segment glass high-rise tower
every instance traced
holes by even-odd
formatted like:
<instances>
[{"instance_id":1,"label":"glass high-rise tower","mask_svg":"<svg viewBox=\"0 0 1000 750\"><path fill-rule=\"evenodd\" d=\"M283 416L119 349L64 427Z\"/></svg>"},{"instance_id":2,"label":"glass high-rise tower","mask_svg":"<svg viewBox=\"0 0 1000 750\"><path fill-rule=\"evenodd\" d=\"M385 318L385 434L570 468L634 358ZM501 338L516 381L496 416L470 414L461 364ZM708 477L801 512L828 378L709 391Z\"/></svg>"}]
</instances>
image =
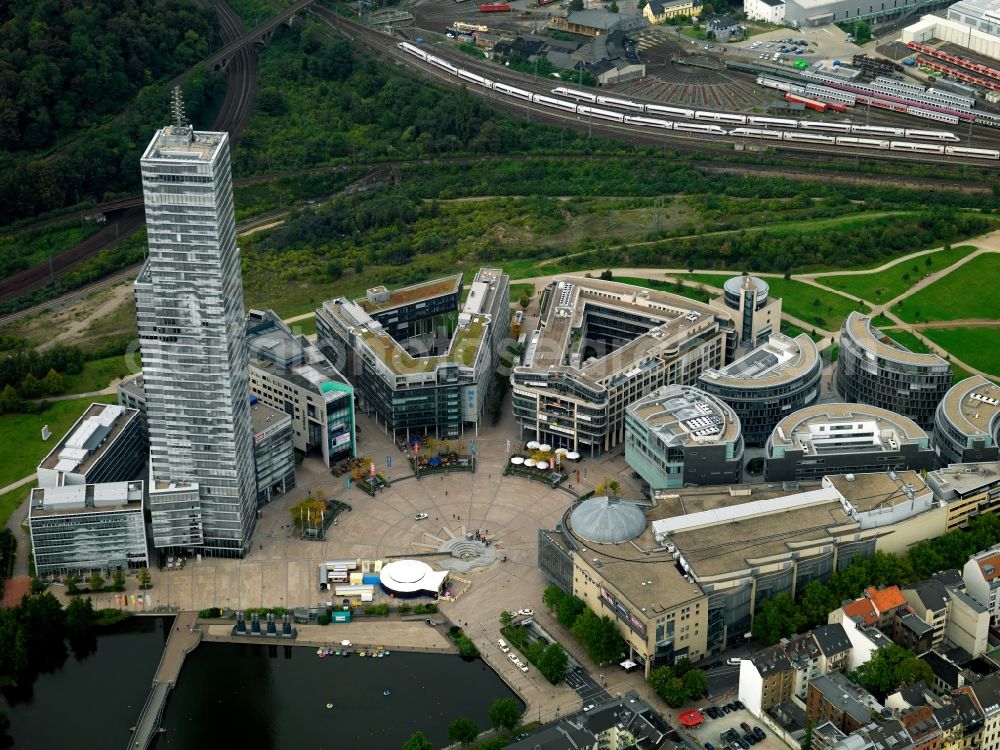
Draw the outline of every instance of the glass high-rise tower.
<instances>
[{"instance_id":1,"label":"glass high-rise tower","mask_svg":"<svg viewBox=\"0 0 1000 750\"><path fill-rule=\"evenodd\" d=\"M209 554L240 557L247 549L256 519L256 500L242 282L236 237L228 134L196 131L186 123L178 94L174 95L174 124L156 132L141 159L149 256L135 284L137 316L144 374L150 449L149 505L152 517L154 546L167 549L190 548Z\"/></svg>"}]
</instances>

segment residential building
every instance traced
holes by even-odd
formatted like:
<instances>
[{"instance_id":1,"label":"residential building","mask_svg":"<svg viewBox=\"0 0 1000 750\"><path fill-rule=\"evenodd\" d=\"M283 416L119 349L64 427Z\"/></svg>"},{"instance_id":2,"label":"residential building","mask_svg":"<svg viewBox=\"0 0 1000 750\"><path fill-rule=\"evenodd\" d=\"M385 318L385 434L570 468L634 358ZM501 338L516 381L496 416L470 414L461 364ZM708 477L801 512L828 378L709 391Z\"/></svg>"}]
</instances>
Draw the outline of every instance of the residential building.
<instances>
[{"instance_id":1,"label":"residential building","mask_svg":"<svg viewBox=\"0 0 1000 750\"><path fill-rule=\"evenodd\" d=\"M624 441L626 407L664 385L692 385L705 369L721 367L736 331L730 314L669 293L604 280L581 277L560 277L544 290L538 328L529 334L522 365L515 366L511 380L513 409L522 438L593 455L620 446Z\"/></svg>"},{"instance_id":2,"label":"residential building","mask_svg":"<svg viewBox=\"0 0 1000 750\"><path fill-rule=\"evenodd\" d=\"M31 491L28 519L31 533L32 553L36 574L42 576L72 573L108 572L148 566L147 545L143 512L143 481L123 481L97 484L73 484L37 487Z\"/></svg>"},{"instance_id":3,"label":"residential building","mask_svg":"<svg viewBox=\"0 0 1000 750\"><path fill-rule=\"evenodd\" d=\"M249 379L251 393L263 403L291 415L295 449L305 454L319 454L327 466L338 460L356 455L356 435L353 388L342 374L332 366L320 350L303 335L294 333L272 310L250 310L247 316L246 331L249 356Z\"/></svg>"},{"instance_id":4,"label":"residential building","mask_svg":"<svg viewBox=\"0 0 1000 750\"><path fill-rule=\"evenodd\" d=\"M792 636L775 645L757 652L742 661L740 666L739 697L751 713L758 716L793 696L802 701L806 699L808 683L818 676L844 670L848 665L852 646L844 628L839 624L821 626L805 634Z\"/></svg>"},{"instance_id":5,"label":"residential building","mask_svg":"<svg viewBox=\"0 0 1000 750\"><path fill-rule=\"evenodd\" d=\"M175 547L207 554L240 557L247 551L257 517L257 497L254 474L241 271L236 240L228 133L195 131L186 121L178 92L174 97L174 124L157 131L140 159L149 251L135 284L137 322L142 359L150 449L149 505L153 521L154 545L161 550ZM186 499L181 508L161 494L169 486L197 485L197 504Z\"/></svg>"},{"instance_id":6,"label":"residential building","mask_svg":"<svg viewBox=\"0 0 1000 750\"><path fill-rule=\"evenodd\" d=\"M870 405L908 417L926 431L933 428L935 411L952 384L951 366L938 355L926 353L913 353L873 326L871 318L852 311L844 322L841 331L836 386L846 401Z\"/></svg>"},{"instance_id":7,"label":"residential building","mask_svg":"<svg viewBox=\"0 0 1000 750\"><path fill-rule=\"evenodd\" d=\"M892 637L895 643L917 654L923 653L932 648L934 633L933 627L907 607L908 612L897 619L895 628L892 633Z\"/></svg>"},{"instance_id":8,"label":"residential building","mask_svg":"<svg viewBox=\"0 0 1000 750\"><path fill-rule=\"evenodd\" d=\"M755 349L720 369L708 369L697 380L698 387L727 403L739 417L746 446L762 447L780 420L789 414L816 403L819 399L822 361L815 343L807 334L801 334L793 339L775 332L763 343Z\"/></svg>"},{"instance_id":9,"label":"residential building","mask_svg":"<svg viewBox=\"0 0 1000 750\"><path fill-rule=\"evenodd\" d=\"M725 281L723 295L715 298L709 303L712 307L733 312L733 317L737 322L737 343L747 350L753 349L764 343L771 334L780 330L781 308L781 298L769 298L769 285L761 278L750 276L736 276Z\"/></svg>"},{"instance_id":10,"label":"residential building","mask_svg":"<svg viewBox=\"0 0 1000 750\"><path fill-rule=\"evenodd\" d=\"M641 11L650 24L656 25L665 23L667 19L679 16L691 16L695 15L693 0L650 0Z\"/></svg>"},{"instance_id":11,"label":"residential building","mask_svg":"<svg viewBox=\"0 0 1000 750\"><path fill-rule=\"evenodd\" d=\"M939 650L945 645L961 648L973 659L986 651L989 620L989 613L986 607L971 597L958 586L948 585L938 575L903 588L903 593L914 613L932 628L931 641L932 647Z\"/></svg>"},{"instance_id":12,"label":"residential building","mask_svg":"<svg viewBox=\"0 0 1000 750\"><path fill-rule=\"evenodd\" d=\"M369 289L366 297L352 302L344 298L327 301L316 313L318 341L323 352L353 383L359 407L400 441L432 430L439 439L461 438L468 430L477 433L500 360L510 343L509 277L499 269L481 268L475 276L464 304L458 307L463 285L461 274L389 292L383 286Z\"/></svg>"},{"instance_id":13,"label":"residential building","mask_svg":"<svg viewBox=\"0 0 1000 750\"><path fill-rule=\"evenodd\" d=\"M972 464L955 464L927 473L927 483L934 493L935 499L947 508L946 531L967 527L970 520L983 513L995 513L1000 505L1000 462L987 462Z\"/></svg>"},{"instance_id":14,"label":"residential building","mask_svg":"<svg viewBox=\"0 0 1000 750\"><path fill-rule=\"evenodd\" d=\"M890 470L930 470L933 466L934 454L928 434L912 420L881 408L859 404L824 403L805 408L791 414L778 423L766 443L765 477L769 481L816 479L826 474L845 472L882 472Z\"/></svg>"},{"instance_id":15,"label":"residential building","mask_svg":"<svg viewBox=\"0 0 1000 750\"><path fill-rule=\"evenodd\" d=\"M688 485L737 483L742 479L744 450L739 417L726 404L692 386L672 385L662 387L625 408L625 457L627 464L646 481L652 490L682 487Z\"/></svg>"},{"instance_id":16,"label":"residential building","mask_svg":"<svg viewBox=\"0 0 1000 750\"><path fill-rule=\"evenodd\" d=\"M1000 597L997 592L1000 588L1000 544L975 554L966 563L963 569L963 579L967 593L980 603L986 606L993 625L1000 625Z\"/></svg>"},{"instance_id":17,"label":"residential building","mask_svg":"<svg viewBox=\"0 0 1000 750\"><path fill-rule=\"evenodd\" d=\"M852 602L846 603L829 614L829 623L841 623L850 618L864 627L876 627L883 632L891 633L897 618L910 612L908 603L897 585L881 588L867 587L862 596Z\"/></svg>"},{"instance_id":18,"label":"residential building","mask_svg":"<svg viewBox=\"0 0 1000 750\"><path fill-rule=\"evenodd\" d=\"M849 655L848 670L852 672L871 659L875 652L892 644L892 641L874 626L866 626L856 618L848 617L839 622L851 643L851 650ZM835 621L834 618L840 610L834 610L829 616L831 621Z\"/></svg>"},{"instance_id":19,"label":"residential building","mask_svg":"<svg viewBox=\"0 0 1000 750\"><path fill-rule=\"evenodd\" d=\"M1000 746L1000 673L995 673L980 681L971 683L957 690L971 697L983 718L983 724L975 747L979 750L998 750Z\"/></svg>"},{"instance_id":20,"label":"residential building","mask_svg":"<svg viewBox=\"0 0 1000 750\"><path fill-rule=\"evenodd\" d=\"M936 409L934 423L934 447L942 464L984 462L997 460L1000 440L1000 387L979 375L966 378L951 387Z\"/></svg>"},{"instance_id":21,"label":"residential building","mask_svg":"<svg viewBox=\"0 0 1000 750\"><path fill-rule=\"evenodd\" d=\"M146 460L147 449L138 412L115 405L94 403L89 406L80 417L37 467L37 479L39 487L51 487L127 481L134 479L142 473Z\"/></svg>"},{"instance_id":22,"label":"residential building","mask_svg":"<svg viewBox=\"0 0 1000 750\"><path fill-rule=\"evenodd\" d=\"M717 40L724 41L728 41L735 37L741 37L743 31L742 27L738 21L730 16L717 14L703 19L709 32L714 35ZM780 321L780 313L778 318Z\"/></svg>"},{"instance_id":23,"label":"residential building","mask_svg":"<svg viewBox=\"0 0 1000 750\"><path fill-rule=\"evenodd\" d=\"M807 720L814 724L829 721L840 730L849 735L871 722L873 713L881 712L882 707L870 693L854 683L840 673L835 672L813 679L808 686L806 704Z\"/></svg>"},{"instance_id":24,"label":"residential building","mask_svg":"<svg viewBox=\"0 0 1000 750\"><path fill-rule=\"evenodd\" d=\"M251 396L251 420L254 439L254 462L258 504L263 505L293 489L295 485L295 458L292 429L292 416L282 411L279 411L257 400L257 396Z\"/></svg>"},{"instance_id":25,"label":"residential building","mask_svg":"<svg viewBox=\"0 0 1000 750\"><path fill-rule=\"evenodd\" d=\"M744 12L749 20L757 20L777 25L783 25L785 17L785 4L784 0L744 0Z\"/></svg>"},{"instance_id":26,"label":"residential building","mask_svg":"<svg viewBox=\"0 0 1000 750\"><path fill-rule=\"evenodd\" d=\"M749 712L758 717L764 712L785 701L792 695L795 681L795 672L783 646L778 644L753 653L749 658L742 659L740 663L738 697Z\"/></svg>"},{"instance_id":27,"label":"residential building","mask_svg":"<svg viewBox=\"0 0 1000 750\"><path fill-rule=\"evenodd\" d=\"M935 693L940 696L947 695L958 688L962 687L966 682L962 669L950 659L935 650L930 650L917 657L930 667L934 675L934 680L931 686Z\"/></svg>"}]
</instances>

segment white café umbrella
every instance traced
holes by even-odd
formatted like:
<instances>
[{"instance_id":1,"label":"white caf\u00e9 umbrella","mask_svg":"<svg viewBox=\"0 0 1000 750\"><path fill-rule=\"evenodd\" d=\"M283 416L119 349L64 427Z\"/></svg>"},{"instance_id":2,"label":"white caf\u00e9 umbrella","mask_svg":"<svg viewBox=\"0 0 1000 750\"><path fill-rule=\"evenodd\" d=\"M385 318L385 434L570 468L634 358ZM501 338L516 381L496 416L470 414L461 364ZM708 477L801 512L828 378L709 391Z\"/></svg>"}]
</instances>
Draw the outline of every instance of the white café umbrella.
<instances>
[{"instance_id":1,"label":"white caf\u00e9 umbrella","mask_svg":"<svg viewBox=\"0 0 1000 750\"><path fill-rule=\"evenodd\" d=\"M526 445L527 450L535 450L539 449L540 445L538 441L529 441Z\"/></svg>"},{"instance_id":2,"label":"white caf\u00e9 umbrella","mask_svg":"<svg viewBox=\"0 0 1000 750\"><path fill-rule=\"evenodd\" d=\"M545 452L550 452L552 447L548 444L541 444L538 448L540 451Z\"/></svg>"},{"instance_id":3,"label":"white caf\u00e9 umbrella","mask_svg":"<svg viewBox=\"0 0 1000 750\"><path fill-rule=\"evenodd\" d=\"M524 457L518 456L514 456L510 458L510 463L514 465L522 465L525 461Z\"/></svg>"},{"instance_id":4,"label":"white caf\u00e9 umbrella","mask_svg":"<svg viewBox=\"0 0 1000 750\"><path fill-rule=\"evenodd\" d=\"M567 459L575 461L580 459L580 455L578 452L575 452L571 451L571 452L567 453Z\"/></svg>"},{"instance_id":5,"label":"white caf\u00e9 umbrella","mask_svg":"<svg viewBox=\"0 0 1000 750\"><path fill-rule=\"evenodd\" d=\"M525 460L524 465L529 468L537 466L536 465L536 461L530 458Z\"/></svg>"},{"instance_id":6,"label":"white caf\u00e9 umbrella","mask_svg":"<svg viewBox=\"0 0 1000 750\"><path fill-rule=\"evenodd\" d=\"M538 461L536 465L537 469L543 470L548 469L549 465L548 462L543 460L544 461Z\"/></svg>"}]
</instances>

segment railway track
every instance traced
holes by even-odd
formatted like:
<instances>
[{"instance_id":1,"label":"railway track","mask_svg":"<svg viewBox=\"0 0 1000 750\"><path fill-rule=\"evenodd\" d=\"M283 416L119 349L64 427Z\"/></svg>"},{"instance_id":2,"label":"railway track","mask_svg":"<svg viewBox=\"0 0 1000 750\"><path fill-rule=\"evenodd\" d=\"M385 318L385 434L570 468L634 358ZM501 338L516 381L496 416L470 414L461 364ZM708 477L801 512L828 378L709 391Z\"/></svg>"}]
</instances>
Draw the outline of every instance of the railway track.
<instances>
[{"instance_id":1,"label":"railway track","mask_svg":"<svg viewBox=\"0 0 1000 750\"><path fill-rule=\"evenodd\" d=\"M248 45L241 48L235 53L228 66L227 73L228 80L226 94L219 111L211 126L212 130L229 132L231 139L236 140L242 131L248 125L253 113L258 89L259 71L257 56L253 46ZM236 14L225 0L207 0L207 5L215 11L220 23L220 32L225 46L244 37L247 31L240 17Z\"/></svg>"}]
</instances>

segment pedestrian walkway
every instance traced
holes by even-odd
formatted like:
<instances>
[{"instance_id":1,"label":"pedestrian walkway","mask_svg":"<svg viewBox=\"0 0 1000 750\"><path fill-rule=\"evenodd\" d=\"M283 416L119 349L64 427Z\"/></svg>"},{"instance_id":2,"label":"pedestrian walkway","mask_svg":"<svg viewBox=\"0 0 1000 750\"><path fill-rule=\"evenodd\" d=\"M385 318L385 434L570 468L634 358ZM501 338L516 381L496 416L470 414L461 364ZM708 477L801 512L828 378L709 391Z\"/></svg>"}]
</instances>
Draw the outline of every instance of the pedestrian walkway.
<instances>
[{"instance_id":1,"label":"pedestrian walkway","mask_svg":"<svg viewBox=\"0 0 1000 750\"><path fill-rule=\"evenodd\" d=\"M201 631L197 626L197 614L191 610L179 614L174 620L173 629L170 633L148 697L133 732L128 747L134 750L145 750L159 729L167 699L179 676L185 658L201 641Z\"/></svg>"}]
</instances>

